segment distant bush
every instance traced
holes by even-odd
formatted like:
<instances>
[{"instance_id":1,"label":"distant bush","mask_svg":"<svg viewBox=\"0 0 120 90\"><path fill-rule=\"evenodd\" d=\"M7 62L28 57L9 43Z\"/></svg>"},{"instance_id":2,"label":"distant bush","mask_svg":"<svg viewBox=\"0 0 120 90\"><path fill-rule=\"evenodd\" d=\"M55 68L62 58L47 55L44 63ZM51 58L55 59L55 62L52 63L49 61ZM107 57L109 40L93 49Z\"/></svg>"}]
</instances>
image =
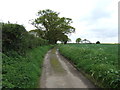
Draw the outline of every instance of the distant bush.
<instances>
[{"instance_id":1,"label":"distant bush","mask_svg":"<svg viewBox=\"0 0 120 90\"><path fill-rule=\"evenodd\" d=\"M100 44L99 40L98 42L97 40L96 44Z\"/></svg>"},{"instance_id":2,"label":"distant bush","mask_svg":"<svg viewBox=\"0 0 120 90\"><path fill-rule=\"evenodd\" d=\"M7 24L3 23L2 28L2 43L3 53L6 53L10 51L15 51L19 53L19 54L23 54L24 55L27 50L30 49L34 48L38 46L45 45L49 42L48 41L44 39L36 37L33 35L29 34L26 30L23 25L13 24L9 24L11 23Z\"/></svg>"}]
</instances>

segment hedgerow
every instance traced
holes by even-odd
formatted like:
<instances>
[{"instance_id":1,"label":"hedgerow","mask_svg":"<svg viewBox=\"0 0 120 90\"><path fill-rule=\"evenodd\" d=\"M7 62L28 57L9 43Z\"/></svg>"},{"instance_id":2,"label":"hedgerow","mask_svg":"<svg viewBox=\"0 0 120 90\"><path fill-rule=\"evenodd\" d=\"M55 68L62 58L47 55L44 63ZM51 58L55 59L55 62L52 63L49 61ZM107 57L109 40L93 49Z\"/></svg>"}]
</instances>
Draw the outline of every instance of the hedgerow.
<instances>
[{"instance_id":1,"label":"hedgerow","mask_svg":"<svg viewBox=\"0 0 120 90\"><path fill-rule=\"evenodd\" d=\"M48 44L48 41L39 37L35 37L34 35L29 34L28 30L27 32L23 25L7 23L2 23L2 77L3 75L2 82L2 88L36 88L38 83L41 72L42 64L45 53L52 47L51 45L47 46L44 46Z\"/></svg>"},{"instance_id":2,"label":"hedgerow","mask_svg":"<svg viewBox=\"0 0 120 90\"><path fill-rule=\"evenodd\" d=\"M37 37L36 37L33 35L29 34L28 30L27 32L23 25L15 24L7 23L3 23L2 26L2 50L4 54L5 54L10 51L15 51L19 53L20 54L24 55L26 51L30 49L35 48L38 46L44 45L48 44L48 41L44 39Z\"/></svg>"}]
</instances>

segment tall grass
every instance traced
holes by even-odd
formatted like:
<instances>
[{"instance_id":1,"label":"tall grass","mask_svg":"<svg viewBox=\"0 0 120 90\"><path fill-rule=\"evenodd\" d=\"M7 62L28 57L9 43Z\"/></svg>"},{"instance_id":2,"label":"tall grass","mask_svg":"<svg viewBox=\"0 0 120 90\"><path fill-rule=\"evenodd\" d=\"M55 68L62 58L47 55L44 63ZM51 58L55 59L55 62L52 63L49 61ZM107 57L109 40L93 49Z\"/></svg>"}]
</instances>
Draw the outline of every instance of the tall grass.
<instances>
[{"instance_id":1,"label":"tall grass","mask_svg":"<svg viewBox=\"0 0 120 90\"><path fill-rule=\"evenodd\" d=\"M2 55L3 59L2 58L3 64L3 72L2 70L3 78L3 88L36 88L38 84L39 78L41 74L41 70L44 56L46 53L52 46L43 46L36 48L27 52L28 53L24 56L22 56L18 55L15 51L9 52L9 56L7 56L4 54Z\"/></svg>"},{"instance_id":2,"label":"tall grass","mask_svg":"<svg viewBox=\"0 0 120 90\"><path fill-rule=\"evenodd\" d=\"M60 53L69 59L75 64L78 69L82 69L83 71L91 76L91 78L93 78L95 79L97 83L96 84L100 87L113 88L117 88L120 82L120 78L119 74L120 70L118 68L118 45L105 45L97 44L99 45L93 44L70 44L68 45L63 45L59 47L60 51Z\"/></svg>"}]
</instances>

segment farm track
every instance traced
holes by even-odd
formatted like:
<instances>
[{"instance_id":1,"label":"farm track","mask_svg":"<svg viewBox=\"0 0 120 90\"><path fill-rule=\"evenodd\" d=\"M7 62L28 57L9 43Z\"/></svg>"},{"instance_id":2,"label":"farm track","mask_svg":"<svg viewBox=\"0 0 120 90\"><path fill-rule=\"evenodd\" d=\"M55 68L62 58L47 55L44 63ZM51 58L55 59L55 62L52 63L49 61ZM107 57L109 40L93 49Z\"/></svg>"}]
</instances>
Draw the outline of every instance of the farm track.
<instances>
[{"instance_id":1,"label":"farm track","mask_svg":"<svg viewBox=\"0 0 120 90\"><path fill-rule=\"evenodd\" d=\"M49 51L48 52L45 57L44 61L43 66L42 74L40 82L40 88L95 88L95 86L86 78L75 68L62 56L61 56L56 48L53 49Z\"/></svg>"}]
</instances>

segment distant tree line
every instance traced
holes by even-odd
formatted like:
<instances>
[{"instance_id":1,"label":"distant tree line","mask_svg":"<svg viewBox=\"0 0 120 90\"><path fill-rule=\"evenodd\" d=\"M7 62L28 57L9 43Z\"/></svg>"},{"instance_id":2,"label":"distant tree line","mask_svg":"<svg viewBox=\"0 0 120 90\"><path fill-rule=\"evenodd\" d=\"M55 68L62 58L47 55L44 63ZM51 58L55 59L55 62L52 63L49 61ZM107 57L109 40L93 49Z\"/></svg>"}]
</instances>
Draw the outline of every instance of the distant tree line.
<instances>
[{"instance_id":1,"label":"distant tree line","mask_svg":"<svg viewBox=\"0 0 120 90\"><path fill-rule=\"evenodd\" d=\"M89 40L85 39L82 40L81 38L77 38L76 41L76 43L88 43L92 44ZM96 44L100 44L100 41L97 41Z\"/></svg>"}]
</instances>

